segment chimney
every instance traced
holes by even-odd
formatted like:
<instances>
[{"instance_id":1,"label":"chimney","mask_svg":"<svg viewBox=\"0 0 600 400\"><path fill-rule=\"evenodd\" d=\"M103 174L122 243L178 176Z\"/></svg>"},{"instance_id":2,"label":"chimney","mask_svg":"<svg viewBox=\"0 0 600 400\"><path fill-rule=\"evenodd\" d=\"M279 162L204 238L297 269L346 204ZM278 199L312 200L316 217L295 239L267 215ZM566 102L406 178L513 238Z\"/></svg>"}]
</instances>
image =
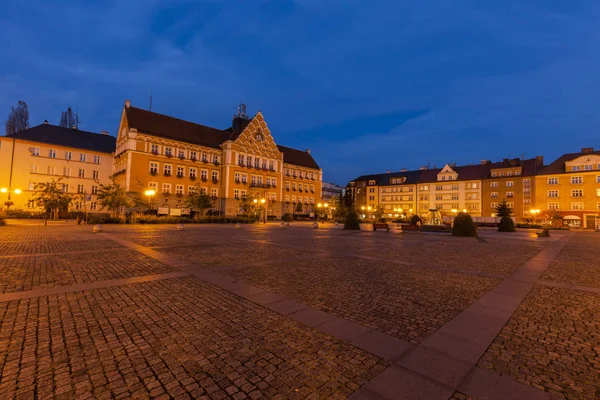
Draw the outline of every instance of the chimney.
<instances>
[{"instance_id":1,"label":"chimney","mask_svg":"<svg viewBox=\"0 0 600 400\"><path fill-rule=\"evenodd\" d=\"M480 160L480 164L482 165L489 164L492 162L489 160Z\"/></svg>"},{"instance_id":2,"label":"chimney","mask_svg":"<svg viewBox=\"0 0 600 400\"><path fill-rule=\"evenodd\" d=\"M594 148L592 147L581 148L581 153L585 154L589 154L594 152Z\"/></svg>"},{"instance_id":3,"label":"chimney","mask_svg":"<svg viewBox=\"0 0 600 400\"><path fill-rule=\"evenodd\" d=\"M109 135L109 132L107 131L100 131L100 134L105 135Z\"/></svg>"},{"instance_id":4,"label":"chimney","mask_svg":"<svg viewBox=\"0 0 600 400\"><path fill-rule=\"evenodd\" d=\"M508 158L504 158L503 161L503 163L506 163L510 160Z\"/></svg>"},{"instance_id":5,"label":"chimney","mask_svg":"<svg viewBox=\"0 0 600 400\"><path fill-rule=\"evenodd\" d=\"M50 124L48 122L48 120L44 120L44 124L46 125Z\"/></svg>"},{"instance_id":6,"label":"chimney","mask_svg":"<svg viewBox=\"0 0 600 400\"><path fill-rule=\"evenodd\" d=\"M125 103L125 107L128 108L130 107L130 100L126 100Z\"/></svg>"},{"instance_id":7,"label":"chimney","mask_svg":"<svg viewBox=\"0 0 600 400\"><path fill-rule=\"evenodd\" d=\"M407 169L406 168L402 168L401 171L402 172L407 172Z\"/></svg>"},{"instance_id":8,"label":"chimney","mask_svg":"<svg viewBox=\"0 0 600 400\"><path fill-rule=\"evenodd\" d=\"M390 174L392 172L390 170L386 170L386 174Z\"/></svg>"},{"instance_id":9,"label":"chimney","mask_svg":"<svg viewBox=\"0 0 600 400\"><path fill-rule=\"evenodd\" d=\"M310 156L310 149L306 149L306 151Z\"/></svg>"}]
</instances>

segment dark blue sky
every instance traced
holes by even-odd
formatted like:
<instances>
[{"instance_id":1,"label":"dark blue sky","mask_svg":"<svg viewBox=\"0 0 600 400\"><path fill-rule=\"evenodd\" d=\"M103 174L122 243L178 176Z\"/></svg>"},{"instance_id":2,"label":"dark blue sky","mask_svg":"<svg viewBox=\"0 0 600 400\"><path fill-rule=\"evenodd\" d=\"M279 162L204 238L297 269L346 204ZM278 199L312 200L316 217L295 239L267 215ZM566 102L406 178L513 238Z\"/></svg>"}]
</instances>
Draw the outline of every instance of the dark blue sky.
<instances>
[{"instance_id":1,"label":"dark blue sky","mask_svg":"<svg viewBox=\"0 0 600 400\"><path fill-rule=\"evenodd\" d=\"M356 175L451 162L474 163L482 159L543 155L548 163L560 154L588 146L600 147L600 4L597 0L568 2L561 0L493 1L472 0L366 1L349 0L191 1L134 0L97 2L33 1L3 2L0 14L0 115L4 120L11 106L22 98L29 103L32 126L46 119L58 124L61 110L78 106L83 130L116 132L123 102L129 98L136 107L147 107L152 89L154 111L221 128L227 127L240 100L246 103L251 114L261 109L277 143L304 149L309 148L324 170L325 179L344 184Z\"/></svg>"}]
</instances>

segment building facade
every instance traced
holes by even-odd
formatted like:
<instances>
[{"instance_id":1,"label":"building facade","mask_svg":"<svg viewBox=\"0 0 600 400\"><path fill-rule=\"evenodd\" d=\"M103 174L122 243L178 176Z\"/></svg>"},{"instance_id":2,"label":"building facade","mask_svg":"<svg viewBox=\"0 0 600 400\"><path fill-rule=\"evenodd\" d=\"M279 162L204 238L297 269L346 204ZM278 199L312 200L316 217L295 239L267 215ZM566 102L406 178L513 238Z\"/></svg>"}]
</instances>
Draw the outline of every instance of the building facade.
<instances>
[{"instance_id":1,"label":"building facade","mask_svg":"<svg viewBox=\"0 0 600 400\"><path fill-rule=\"evenodd\" d=\"M35 183L42 182L60 181L63 191L76 195L71 206L71 211L101 212L101 206L95 198L100 185L109 183L112 172L112 159L115 146L115 138L106 133L101 134L50 125L47 122L12 135L0 137L0 207L5 207L10 198L11 208L34 211L40 211L33 200Z\"/></svg>"},{"instance_id":2,"label":"building facade","mask_svg":"<svg viewBox=\"0 0 600 400\"><path fill-rule=\"evenodd\" d=\"M328 202L330 201L332 197L336 197L342 196L344 192L344 188L340 186L333 183L327 182L322 182L322 187L321 198L323 202Z\"/></svg>"},{"instance_id":3,"label":"building facade","mask_svg":"<svg viewBox=\"0 0 600 400\"><path fill-rule=\"evenodd\" d=\"M152 188L156 194L149 200L153 205L162 209L179 210L183 208L183 197L191 191L200 190L213 198L213 210L221 215L234 216L241 213L240 207L245 196L265 198L265 213L279 218L286 212L304 214L312 213L321 197L322 183L322 171L311 155L309 150L303 151L276 144L261 112L249 119L242 108L234 117L230 128L221 130L133 107L127 101L122 113L114 162L114 171L119 182L130 191L142 192Z\"/></svg>"},{"instance_id":4,"label":"building facade","mask_svg":"<svg viewBox=\"0 0 600 400\"><path fill-rule=\"evenodd\" d=\"M542 169L535 177L535 208L548 215L557 213L570 225L590 229L597 228L600 224L600 151L596 151L592 148L583 148L580 152L576 153L565 154Z\"/></svg>"}]
</instances>

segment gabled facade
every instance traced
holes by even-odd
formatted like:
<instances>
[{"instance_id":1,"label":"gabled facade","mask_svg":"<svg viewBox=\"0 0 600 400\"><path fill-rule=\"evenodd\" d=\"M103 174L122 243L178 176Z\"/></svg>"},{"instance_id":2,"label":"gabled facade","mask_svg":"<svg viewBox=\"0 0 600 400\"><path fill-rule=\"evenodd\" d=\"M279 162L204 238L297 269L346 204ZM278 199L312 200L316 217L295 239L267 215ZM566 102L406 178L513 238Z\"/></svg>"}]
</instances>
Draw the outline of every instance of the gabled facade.
<instances>
[{"instance_id":1,"label":"gabled facade","mask_svg":"<svg viewBox=\"0 0 600 400\"><path fill-rule=\"evenodd\" d=\"M280 217L286 212L296 211L301 203L302 214L309 214L320 200L322 171L309 152L276 145L261 111L251 118L240 112L234 117L230 128L221 130L132 107L127 100L122 114L114 164L114 171L120 183L130 191L155 190L156 194L152 200L154 206L178 210L183 207L183 197L192 190L198 188L213 198L213 210L223 215L234 216L240 213L240 205L243 197L250 193L268 200L267 214Z\"/></svg>"},{"instance_id":2,"label":"gabled facade","mask_svg":"<svg viewBox=\"0 0 600 400\"><path fill-rule=\"evenodd\" d=\"M592 148L583 148L581 152L565 154L541 170L535 178L536 182L535 207L543 212L560 214L569 225L592 229L600 225L600 151L596 151Z\"/></svg>"}]
</instances>

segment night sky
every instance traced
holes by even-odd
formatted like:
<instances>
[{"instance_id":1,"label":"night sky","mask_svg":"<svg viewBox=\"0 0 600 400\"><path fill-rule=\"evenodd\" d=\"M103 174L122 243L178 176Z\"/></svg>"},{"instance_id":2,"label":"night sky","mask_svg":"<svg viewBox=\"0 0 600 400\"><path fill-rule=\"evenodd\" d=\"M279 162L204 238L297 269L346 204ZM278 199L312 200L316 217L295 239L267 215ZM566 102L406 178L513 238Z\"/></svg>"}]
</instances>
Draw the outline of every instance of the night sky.
<instances>
[{"instance_id":1,"label":"night sky","mask_svg":"<svg viewBox=\"0 0 600 400\"><path fill-rule=\"evenodd\" d=\"M547 163L564 152L572 152L588 146L600 147L600 1L548 0L506 1L473 0L365 1L345 0L197 1L135 0L99 2L31 1L3 2L0 8L0 114L3 123L11 106L21 99L29 102L31 126L47 120L57 125L62 109L78 107L83 130L117 132L121 109L126 98L135 106L147 109L152 91L154 111L219 128L227 128L240 100L247 104L250 115L261 109L277 143L310 150L324 171L324 179L343 184L357 175L452 162L477 163L481 159L544 155Z\"/></svg>"}]
</instances>

